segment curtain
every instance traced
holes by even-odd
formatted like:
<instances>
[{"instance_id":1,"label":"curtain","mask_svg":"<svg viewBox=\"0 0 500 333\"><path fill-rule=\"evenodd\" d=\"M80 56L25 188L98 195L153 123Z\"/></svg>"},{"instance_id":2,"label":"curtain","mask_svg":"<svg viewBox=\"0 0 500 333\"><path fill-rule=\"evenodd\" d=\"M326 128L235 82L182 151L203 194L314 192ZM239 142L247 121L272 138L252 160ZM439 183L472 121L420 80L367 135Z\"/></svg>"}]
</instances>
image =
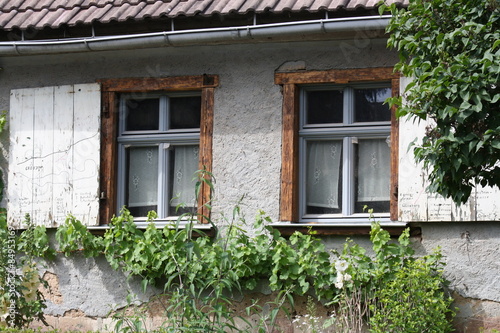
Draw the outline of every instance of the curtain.
<instances>
[{"instance_id":1,"label":"curtain","mask_svg":"<svg viewBox=\"0 0 500 333\"><path fill-rule=\"evenodd\" d=\"M183 204L189 207L196 207L195 188L195 183L193 180L195 173L198 169L199 153L199 146L175 146L172 156L174 160L170 178L172 182L172 199L170 203L171 207L175 207L180 204Z\"/></svg>"},{"instance_id":2,"label":"curtain","mask_svg":"<svg viewBox=\"0 0 500 333\"><path fill-rule=\"evenodd\" d=\"M132 147L128 149L129 168L128 183L128 201L127 205L130 207L152 206L157 205L158 195L158 146L149 146L147 147Z\"/></svg>"},{"instance_id":3,"label":"curtain","mask_svg":"<svg viewBox=\"0 0 500 333\"><path fill-rule=\"evenodd\" d=\"M369 140L360 140L358 147L358 201L387 201L391 198L389 197L390 189L390 149L385 139L373 139Z\"/></svg>"},{"instance_id":4,"label":"curtain","mask_svg":"<svg viewBox=\"0 0 500 333\"><path fill-rule=\"evenodd\" d=\"M307 141L307 148L306 173L306 202L307 206L323 207L328 208L339 208L339 200L338 195L340 176L342 149L342 141Z\"/></svg>"}]
</instances>

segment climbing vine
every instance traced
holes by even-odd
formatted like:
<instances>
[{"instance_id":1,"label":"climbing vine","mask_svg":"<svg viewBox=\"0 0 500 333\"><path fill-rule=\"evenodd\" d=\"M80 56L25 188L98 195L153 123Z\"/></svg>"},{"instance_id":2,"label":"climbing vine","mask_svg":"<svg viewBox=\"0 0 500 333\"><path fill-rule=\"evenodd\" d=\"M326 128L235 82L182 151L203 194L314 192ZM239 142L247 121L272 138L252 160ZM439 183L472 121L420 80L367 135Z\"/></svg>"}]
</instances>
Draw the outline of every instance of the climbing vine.
<instances>
[{"instance_id":1,"label":"climbing vine","mask_svg":"<svg viewBox=\"0 0 500 333\"><path fill-rule=\"evenodd\" d=\"M371 233L373 256L366 255L366 250L351 241L347 241L342 252L327 251L322 240L311 231L305 234L297 232L287 239L269 225L270 219L262 212L258 213L249 234L247 222L236 205L230 218L221 217L227 227L213 236L208 236L188 222L182 229L177 222L160 230L154 223L154 213L150 217L150 223L145 230L138 229L127 209L113 219L103 236L94 235L75 217L69 216L56 232L55 238L59 255L82 255L88 257L104 256L113 268L141 278L143 290L155 285L163 291L165 318L163 329L168 332L209 332L245 331L245 317L234 311L234 297L254 290L260 284L267 282L270 288L278 294L276 300L267 305L272 311L264 311L262 305L254 303L247 307L248 315L257 312L261 316L259 332L270 332L276 323L278 314L293 316L294 296L306 295L332 308L332 316L322 324L322 332L336 331L358 332L357 327L369 326L373 332L398 332L398 330L387 330L380 314L390 314L394 319L390 326L412 325L413 320L440 328L432 332L447 332L451 330L450 319L453 312L450 308L451 300L443 291L442 262L439 251L421 258L415 257L410 245L409 234L406 230L397 241L393 241L388 233L374 222ZM32 227L18 237L17 250L49 260L57 253L50 247L44 227ZM143 327L141 317L127 317L118 315L115 319L121 328L136 331ZM406 307L394 307L399 302L408 302ZM246 322L247 329L256 323ZM423 307L431 310L422 312ZM237 326L236 317L241 319Z\"/></svg>"}]
</instances>

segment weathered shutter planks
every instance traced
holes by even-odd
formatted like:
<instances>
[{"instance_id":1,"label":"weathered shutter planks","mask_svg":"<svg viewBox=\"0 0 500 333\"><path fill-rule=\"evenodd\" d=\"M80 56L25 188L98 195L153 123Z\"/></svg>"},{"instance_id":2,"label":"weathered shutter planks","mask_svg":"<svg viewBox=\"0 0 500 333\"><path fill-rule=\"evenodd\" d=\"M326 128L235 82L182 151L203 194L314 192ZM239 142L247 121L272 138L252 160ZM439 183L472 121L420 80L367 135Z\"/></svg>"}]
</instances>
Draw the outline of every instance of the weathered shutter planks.
<instances>
[{"instance_id":1,"label":"weathered shutter planks","mask_svg":"<svg viewBox=\"0 0 500 333\"><path fill-rule=\"evenodd\" d=\"M11 95L10 124L10 147L9 176L7 189L8 203L8 218L11 225L21 227L25 214L29 213L35 225L56 226L62 223L68 214L73 214L86 225L94 225L98 223L99 202L99 163L100 137L99 133L100 119L100 88L98 84L82 84L63 86L12 90Z\"/></svg>"}]
</instances>

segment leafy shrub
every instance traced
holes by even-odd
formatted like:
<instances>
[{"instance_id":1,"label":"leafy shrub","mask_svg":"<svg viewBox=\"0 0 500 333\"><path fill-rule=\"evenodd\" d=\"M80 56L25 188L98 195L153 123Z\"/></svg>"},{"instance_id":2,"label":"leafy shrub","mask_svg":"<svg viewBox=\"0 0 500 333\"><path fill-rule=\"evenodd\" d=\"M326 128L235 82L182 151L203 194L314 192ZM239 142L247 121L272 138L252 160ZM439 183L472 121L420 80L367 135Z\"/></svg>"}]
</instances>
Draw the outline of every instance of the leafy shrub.
<instances>
[{"instance_id":1,"label":"leafy shrub","mask_svg":"<svg viewBox=\"0 0 500 333\"><path fill-rule=\"evenodd\" d=\"M397 242L392 241L389 233L381 228L379 224L373 222L370 234L374 256L368 256L365 249L350 241L346 242L342 253L337 253L336 269L337 273L335 286L341 290L331 303L336 306L336 315L332 324L341 332L363 332L367 329L375 333L410 332L450 332L453 313L450 307L453 300L443 293L444 281L442 274L442 258L439 250L421 258L414 257L414 251L410 245L409 230L407 229L402 233Z\"/></svg>"},{"instance_id":2,"label":"leafy shrub","mask_svg":"<svg viewBox=\"0 0 500 333\"><path fill-rule=\"evenodd\" d=\"M439 267L439 262L435 260L441 257L437 255L413 260L408 260L405 265L395 272L394 279L379 288L375 293L376 303L373 307L373 314L370 320L371 332L378 333L400 332L404 333L447 332L453 331L449 320L452 314L450 307L451 299L445 296L442 287L444 282Z\"/></svg>"},{"instance_id":3,"label":"leafy shrub","mask_svg":"<svg viewBox=\"0 0 500 333\"><path fill-rule=\"evenodd\" d=\"M19 238L15 231L7 226L7 221L6 210L0 211L0 242L2 245L0 251L0 328L10 326L19 328L27 326L36 319L44 321L43 311L45 307L44 299L38 288L44 281L40 278L35 262L35 257L43 253L52 253L49 249L44 227L34 227L31 223L28 216L25 222L28 228Z\"/></svg>"}]
</instances>

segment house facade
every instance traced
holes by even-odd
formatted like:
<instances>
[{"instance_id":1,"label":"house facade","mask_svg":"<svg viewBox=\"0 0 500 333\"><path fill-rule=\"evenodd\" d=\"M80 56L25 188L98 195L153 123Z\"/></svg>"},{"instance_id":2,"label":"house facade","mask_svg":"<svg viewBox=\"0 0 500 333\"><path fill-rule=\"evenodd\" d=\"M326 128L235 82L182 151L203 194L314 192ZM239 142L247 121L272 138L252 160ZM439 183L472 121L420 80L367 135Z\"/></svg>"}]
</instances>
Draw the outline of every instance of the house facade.
<instances>
[{"instance_id":1,"label":"house facade","mask_svg":"<svg viewBox=\"0 0 500 333\"><path fill-rule=\"evenodd\" d=\"M94 231L104 230L111 217L125 205L137 219L138 226L145 226L147 210L158 211L157 227L163 227L178 215L175 209L181 202L186 213L210 200L210 191L203 188L201 198L193 198L191 177L197 169L209 169L217 179L211 215L231 214L232 207L242 199L242 213L251 218L259 208L265 211L283 234L313 227L331 248L341 247L346 237L367 245L370 219L363 206L373 208L376 219L394 235L410 226L416 252L425 254L440 246L446 262L445 275L459 311L454 324L459 332L479 332L480 328L500 330L500 190L491 188L477 188L466 205L458 207L447 200L426 192L426 171L414 162L409 144L424 133L426 124L398 118L383 102L388 97L402 94L409 80L392 71L398 54L386 48L385 28L390 17L377 15L376 1L220 1L216 0L126 1L56 1L0 0L0 109L9 111L8 131L1 140L3 153L0 159L6 183L5 202L10 226L23 229L24 214L29 213L34 224L45 225L51 234L71 213ZM109 311L125 305L127 290L139 291L141 285L106 266L104 259L60 258L43 269L43 274L57 293L48 298L47 316L57 328L103 329ZM200 220L199 228L211 229Z\"/></svg>"}]
</instances>

